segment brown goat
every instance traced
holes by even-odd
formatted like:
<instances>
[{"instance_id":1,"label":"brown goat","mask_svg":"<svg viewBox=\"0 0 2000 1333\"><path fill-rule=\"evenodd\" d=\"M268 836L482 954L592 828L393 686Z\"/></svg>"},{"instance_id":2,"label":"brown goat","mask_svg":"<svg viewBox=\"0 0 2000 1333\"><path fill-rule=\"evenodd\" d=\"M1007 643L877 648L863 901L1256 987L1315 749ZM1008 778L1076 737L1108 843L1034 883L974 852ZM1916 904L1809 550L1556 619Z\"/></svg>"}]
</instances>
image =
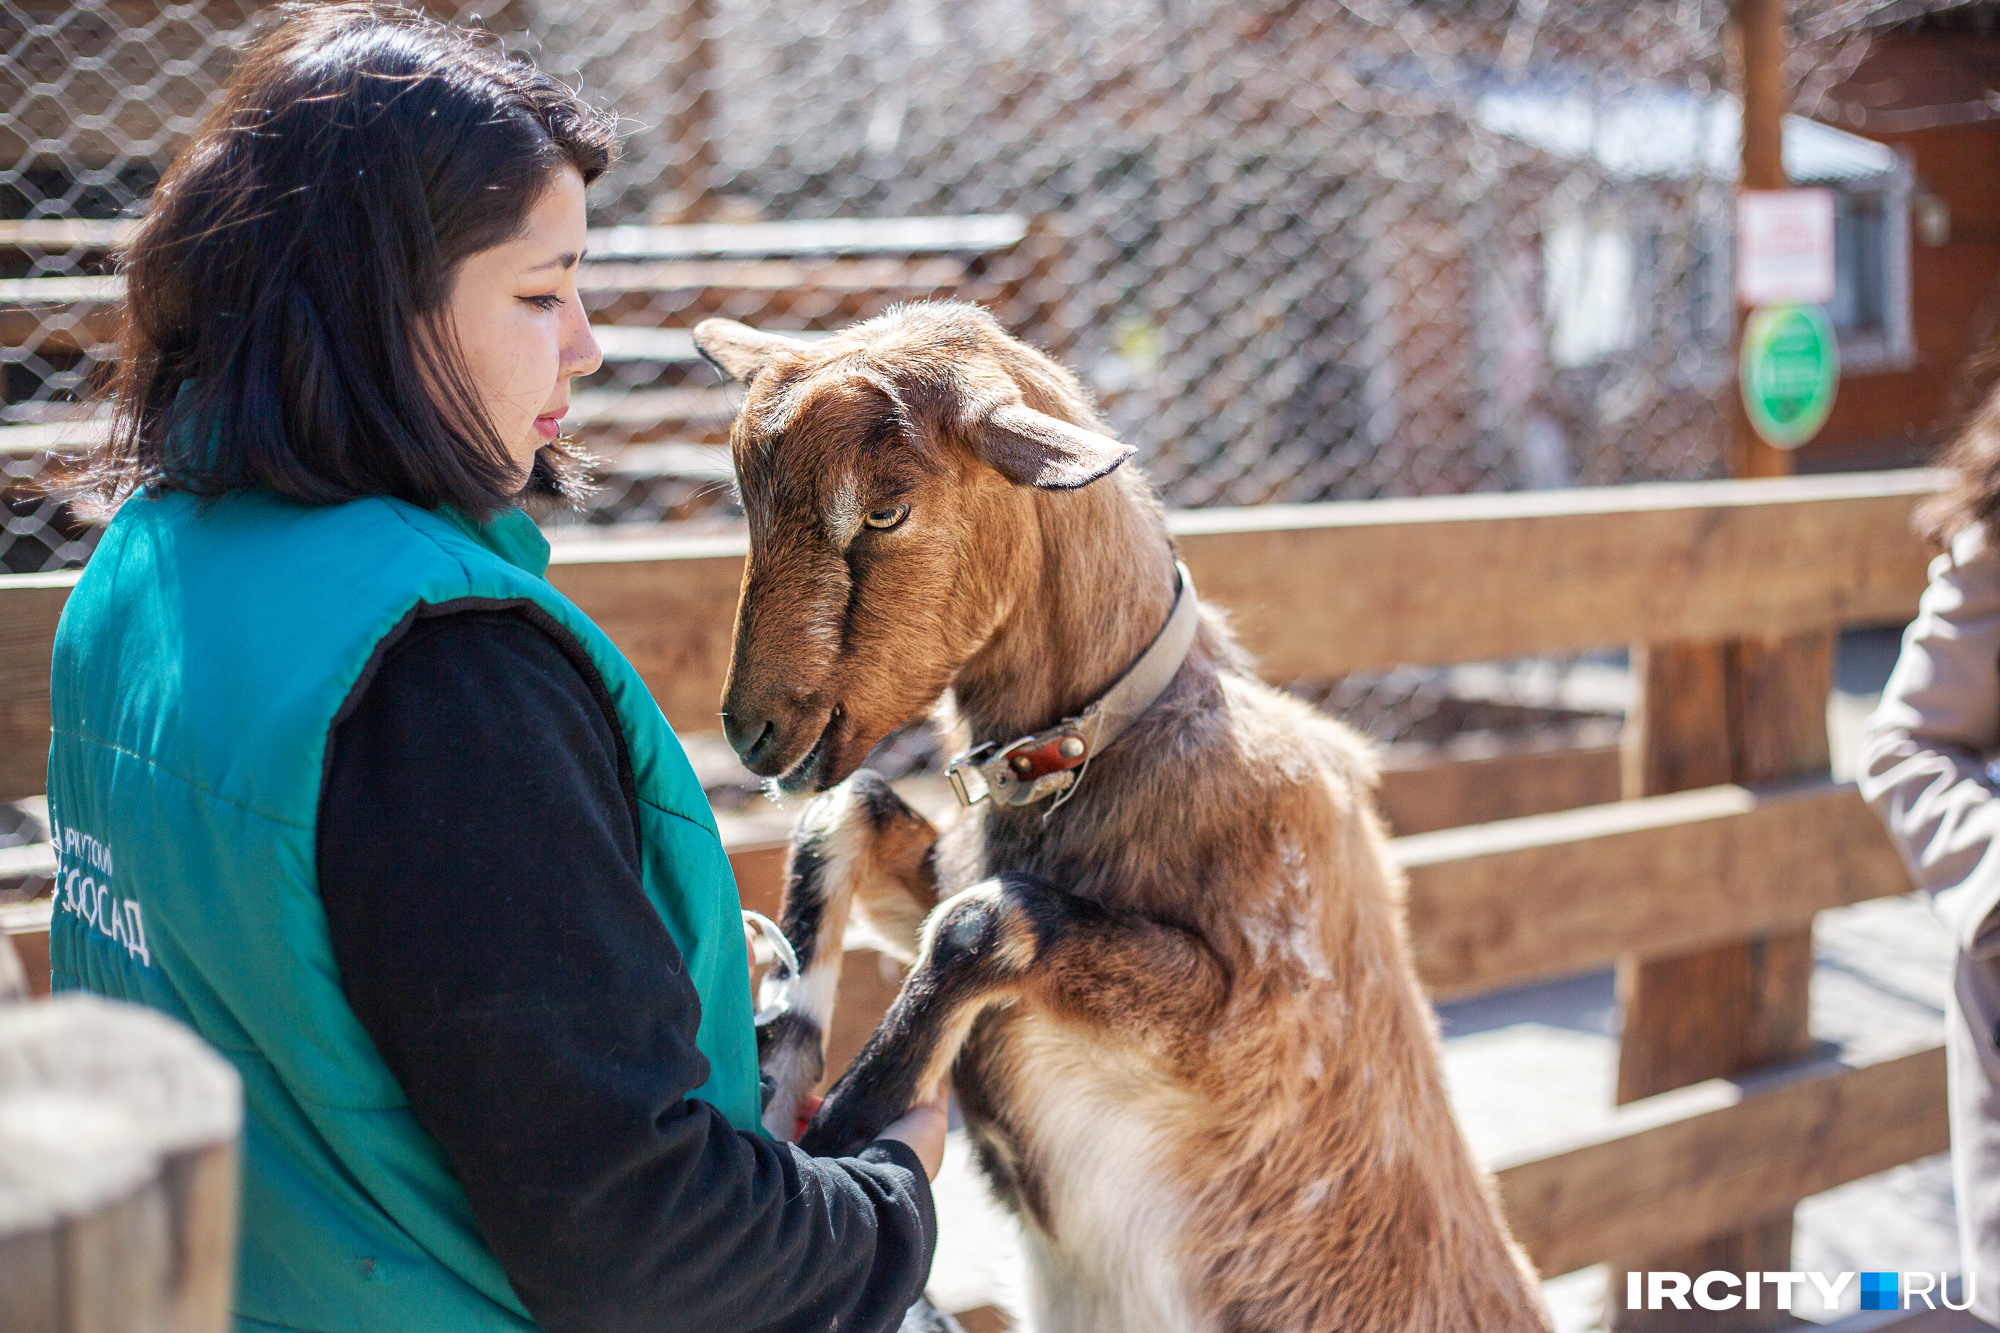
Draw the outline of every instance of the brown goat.
<instances>
[{"instance_id":1,"label":"brown goat","mask_svg":"<svg viewBox=\"0 0 2000 1333\"><path fill-rule=\"evenodd\" d=\"M1019 1214L1029 1252L1031 1325L1048 1333L1327 1330L1541 1330L1549 1327L1537 1285L1454 1121L1440 1073L1436 1024L1409 960L1399 882L1371 804L1372 762L1352 732L1260 682L1220 617L1207 609L1177 675L1136 724L1090 762L1061 806L978 804L939 833L859 763L885 733L934 707L955 747L1008 742L1078 714L1148 649L1176 602L1176 566L1160 503L1067 372L969 305L921 303L810 343L711 319L694 331L703 353L748 389L731 441L752 537L723 721L748 766L791 790L820 790L795 835L784 920L802 971L766 981L765 1070L776 1087L766 1124L789 1137L800 1102L818 1080L849 908L915 968L880 1029L829 1095L802 1142L812 1152L851 1152L948 1076L994 1189Z\"/></svg>"}]
</instances>

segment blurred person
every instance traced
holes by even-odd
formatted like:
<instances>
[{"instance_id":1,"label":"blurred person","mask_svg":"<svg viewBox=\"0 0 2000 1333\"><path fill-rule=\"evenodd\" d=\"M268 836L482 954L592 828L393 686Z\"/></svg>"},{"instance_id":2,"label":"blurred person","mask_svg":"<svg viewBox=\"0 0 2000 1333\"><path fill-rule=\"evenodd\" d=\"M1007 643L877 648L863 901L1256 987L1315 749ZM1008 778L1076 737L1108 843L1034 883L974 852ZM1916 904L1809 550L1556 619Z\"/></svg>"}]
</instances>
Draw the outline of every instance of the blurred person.
<instances>
[{"instance_id":1,"label":"blurred person","mask_svg":"<svg viewBox=\"0 0 2000 1333\"><path fill-rule=\"evenodd\" d=\"M446 27L399 12L347 5L289 11L245 53L234 81L162 181L131 252L113 435L89 474L101 503L118 510L64 611L53 661L49 812L61 860L53 941L54 985L145 1003L186 1022L234 1061L246 1097L237 1327L312 1330L889 1330L923 1289L936 1237L929 1183L943 1151L943 1107L917 1106L853 1159L815 1159L764 1134L742 919L732 875L699 781L639 676L608 638L543 578L550 550L521 503L574 489L580 456L559 435L573 380L601 363L575 284L585 240L585 189L612 160L612 122L550 79Z\"/></svg>"},{"instance_id":2,"label":"blurred person","mask_svg":"<svg viewBox=\"0 0 2000 1333\"><path fill-rule=\"evenodd\" d=\"M1868 726L1859 779L1860 789L1886 826L1957 949L1947 1017L1948 1092L1954 1184L1964 1278L1974 1316L2000 1326L2000 787L1992 766L2000 747L2000 544L1993 529L2000 510L2000 388L1994 389L1940 460L1950 473L1946 488L1919 512L1924 532L1948 549L1932 562L1917 616L1904 632L1901 653Z\"/></svg>"}]
</instances>

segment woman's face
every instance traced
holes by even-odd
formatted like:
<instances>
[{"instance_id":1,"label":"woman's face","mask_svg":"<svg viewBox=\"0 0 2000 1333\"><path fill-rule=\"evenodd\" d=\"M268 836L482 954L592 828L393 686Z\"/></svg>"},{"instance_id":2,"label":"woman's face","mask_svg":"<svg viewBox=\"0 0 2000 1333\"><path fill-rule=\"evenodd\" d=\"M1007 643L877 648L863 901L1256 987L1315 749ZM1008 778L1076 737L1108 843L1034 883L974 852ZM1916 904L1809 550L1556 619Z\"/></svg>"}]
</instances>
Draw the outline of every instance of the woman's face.
<instances>
[{"instance_id":1,"label":"woman's face","mask_svg":"<svg viewBox=\"0 0 2000 1333\"><path fill-rule=\"evenodd\" d=\"M584 183L578 171L565 165L557 170L516 238L465 258L454 272L447 313L470 379L494 431L520 469L519 481L524 487L537 450L557 438L560 420L569 409L570 380L597 369L602 360L577 293L576 278L586 236Z\"/></svg>"}]
</instances>

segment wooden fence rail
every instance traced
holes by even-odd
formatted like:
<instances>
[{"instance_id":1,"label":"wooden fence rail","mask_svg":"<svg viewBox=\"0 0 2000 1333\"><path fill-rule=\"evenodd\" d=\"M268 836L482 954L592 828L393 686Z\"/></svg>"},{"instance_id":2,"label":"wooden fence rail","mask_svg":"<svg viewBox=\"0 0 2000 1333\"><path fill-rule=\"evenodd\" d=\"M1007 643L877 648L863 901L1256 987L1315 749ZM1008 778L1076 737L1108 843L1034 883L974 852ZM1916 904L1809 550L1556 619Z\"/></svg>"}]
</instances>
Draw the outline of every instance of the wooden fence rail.
<instances>
[{"instance_id":1,"label":"wooden fence rail","mask_svg":"<svg viewBox=\"0 0 2000 1333\"><path fill-rule=\"evenodd\" d=\"M1270 678L1327 677L1402 664L1442 664L1663 640L1698 639L1893 620L1908 616L1922 587L1926 552L1908 526L1912 504L1937 485L1933 473L1906 472L1184 512L1172 516L1172 526L1204 599L1231 611L1242 636ZM714 731L746 547L739 537L711 537L611 544L579 543L557 549L549 576L631 656L670 721L682 731ZM39 793L43 782L47 720L47 660L61 606L77 574L0 576L0 800Z\"/></svg>"},{"instance_id":2,"label":"wooden fence rail","mask_svg":"<svg viewBox=\"0 0 2000 1333\"><path fill-rule=\"evenodd\" d=\"M1912 472L1195 512L1173 515L1174 531L1205 599L1226 608L1272 679L1327 678L1387 665L1452 663L1604 646L1766 641L1769 635L1823 635L1843 625L1903 621L1913 612L1930 552L1911 532L1912 506L1936 485L1935 474ZM1821 776L1769 785L1723 785L1398 838L1392 848L1410 878L1409 921L1421 976L1439 997L1463 995L1635 960L1671 961L1747 940L1796 940L1818 910L1909 890L1899 859L1851 787ZM1941 1053L1936 1049L1823 1054L1736 1079L1710 1079L1627 1102L1589 1136L1495 1165L1513 1225L1546 1274L1705 1241L1785 1211L1797 1198L1946 1147ZM740 539L704 538L559 549L550 577L630 655L676 727L712 731L745 554ZM48 648L73 575L0 577L0 798L39 791L46 745ZM836 1064L893 994L894 979L857 950L844 972ZM783 852L770 844L731 849L746 903L772 906ZM1660 742L1662 673L1649 677L1651 743ZM1816 695L1786 704L1804 717L1824 707L1823 675Z\"/></svg>"},{"instance_id":3,"label":"wooden fence rail","mask_svg":"<svg viewBox=\"0 0 2000 1333\"><path fill-rule=\"evenodd\" d=\"M1613 1257L1681 1250L1788 1207L1799 1199L1948 1148L1942 1046L1906 1050L1834 1055L1735 1079L1714 1079L1628 1103L1597 1130L1573 1141L1552 1143L1516 1160L1496 1164L1501 1196L1516 1235L1542 1274L1562 1273Z\"/></svg>"},{"instance_id":4,"label":"wooden fence rail","mask_svg":"<svg viewBox=\"0 0 2000 1333\"><path fill-rule=\"evenodd\" d=\"M1907 891L1907 872L1851 783L1806 781L1760 789L1724 786L1398 838L1393 850L1409 877L1408 908L1420 975L1440 1000L1557 977L1612 963L1621 956L1672 957L1722 943L1808 925L1816 911Z\"/></svg>"}]
</instances>

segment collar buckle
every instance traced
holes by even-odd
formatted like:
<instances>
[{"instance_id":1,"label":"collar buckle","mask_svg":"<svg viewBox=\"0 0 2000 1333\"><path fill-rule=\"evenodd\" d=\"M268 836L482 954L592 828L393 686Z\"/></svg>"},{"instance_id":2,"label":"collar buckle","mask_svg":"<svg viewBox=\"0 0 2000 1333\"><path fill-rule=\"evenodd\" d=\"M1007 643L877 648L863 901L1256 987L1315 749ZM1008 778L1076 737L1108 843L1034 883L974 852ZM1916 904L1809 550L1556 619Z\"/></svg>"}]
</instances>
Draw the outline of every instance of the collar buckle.
<instances>
[{"instance_id":1,"label":"collar buckle","mask_svg":"<svg viewBox=\"0 0 2000 1333\"><path fill-rule=\"evenodd\" d=\"M991 796L991 787L980 770L981 757L994 746L988 742L955 756L946 767L945 776L961 806L969 809ZM966 777L968 772L979 779L979 792L974 796L967 786Z\"/></svg>"},{"instance_id":2,"label":"collar buckle","mask_svg":"<svg viewBox=\"0 0 2000 1333\"><path fill-rule=\"evenodd\" d=\"M946 776L962 806L970 807L990 797L997 803L1012 806L1027 805L1072 786L1076 773L1092 755L1082 719L1071 718L1045 731L1023 736L996 750L991 742L955 757L946 768ZM969 774L977 775L981 789L975 794L966 779Z\"/></svg>"}]
</instances>

